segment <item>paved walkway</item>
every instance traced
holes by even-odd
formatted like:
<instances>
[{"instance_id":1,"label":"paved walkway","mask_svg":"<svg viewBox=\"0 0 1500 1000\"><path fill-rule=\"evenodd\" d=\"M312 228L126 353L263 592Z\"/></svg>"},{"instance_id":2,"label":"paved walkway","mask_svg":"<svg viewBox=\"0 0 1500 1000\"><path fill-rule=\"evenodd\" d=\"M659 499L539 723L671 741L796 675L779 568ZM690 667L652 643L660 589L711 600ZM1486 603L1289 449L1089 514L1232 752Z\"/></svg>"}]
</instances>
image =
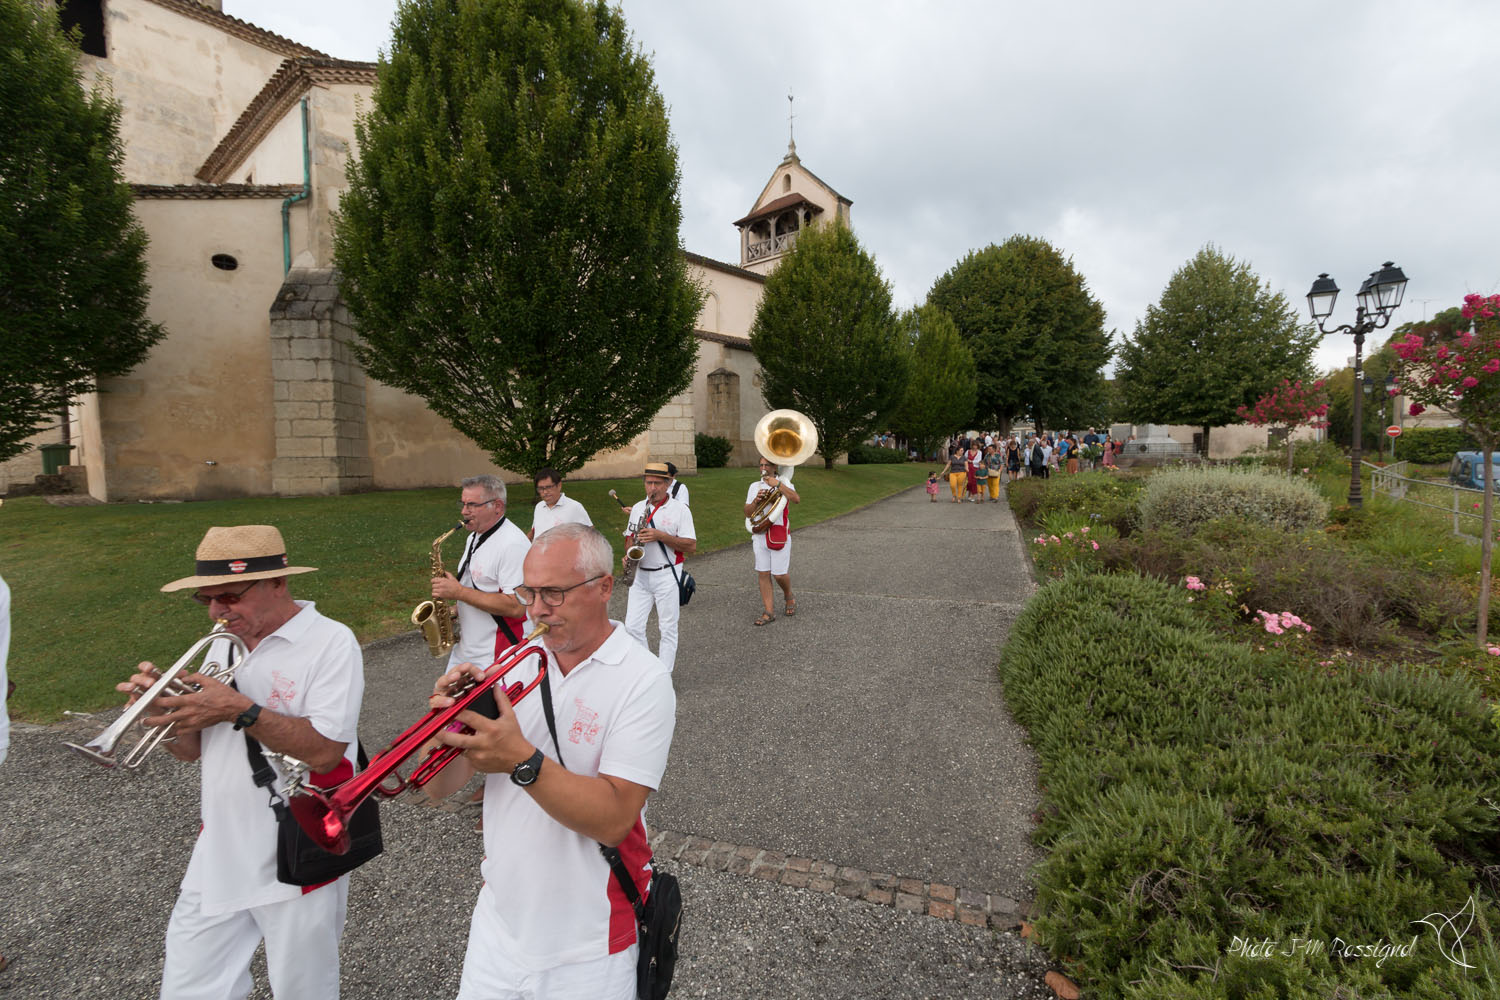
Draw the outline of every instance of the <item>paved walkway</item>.
<instances>
[{"instance_id":1,"label":"paved walkway","mask_svg":"<svg viewBox=\"0 0 1500 1000\"><path fill-rule=\"evenodd\" d=\"M1034 761L1003 702L994 667L1000 645L1031 588L1013 519L1004 505L934 504L915 489L834 521L794 532L793 575L799 614L759 629L749 625L760 608L747 547L692 560L700 590L685 614L677 671L678 727L665 785L651 800L648 816L661 858L683 881L688 910L675 997L1051 997L1041 982L1047 963L1013 934L1037 852L1026 839L1037 800ZM23 997L155 997L166 917L196 829L196 772L162 758L133 778L89 766L61 749L59 740L97 731L110 715L49 728L18 726L0 781L7 814L0 831L0 949L13 963L0 977L0 993ZM354 876L343 960L345 998L428 998L454 995L475 892L480 849L473 818L396 805L384 810L388 852ZM376 745L416 719L435 670L414 636L370 646L363 731Z\"/></svg>"}]
</instances>

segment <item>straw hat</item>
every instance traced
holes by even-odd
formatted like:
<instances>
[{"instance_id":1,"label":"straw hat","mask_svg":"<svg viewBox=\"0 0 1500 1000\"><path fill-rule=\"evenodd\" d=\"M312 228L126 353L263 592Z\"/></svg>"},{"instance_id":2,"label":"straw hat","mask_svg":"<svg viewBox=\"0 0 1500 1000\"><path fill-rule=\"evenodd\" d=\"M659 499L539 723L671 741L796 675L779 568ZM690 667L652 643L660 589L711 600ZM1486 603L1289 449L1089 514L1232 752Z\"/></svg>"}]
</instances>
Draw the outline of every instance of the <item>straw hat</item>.
<instances>
[{"instance_id":1,"label":"straw hat","mask_svg":"<svg viewBox=\"0 0 1500 1000\"><path fill-rule=\"evenodd\" d=\"M666 463L658 462L651 462L646 464L644 469L643 476L655 476L667 479L672 478L670 472Z\"/></svg>"},{"instance_id":2,"label":"straw hat","mask_svg":"<svg viewBox=\"0 0 1500 1000\"><path fill-rule=\"evenodd\" d=\"M288 566L285 543L278 529L268 525L210 527L196 550L196 574L161 586L162 592L219 585L238 581L268 579L317 571L312 567Z\"/></svg>"}]
</instances>

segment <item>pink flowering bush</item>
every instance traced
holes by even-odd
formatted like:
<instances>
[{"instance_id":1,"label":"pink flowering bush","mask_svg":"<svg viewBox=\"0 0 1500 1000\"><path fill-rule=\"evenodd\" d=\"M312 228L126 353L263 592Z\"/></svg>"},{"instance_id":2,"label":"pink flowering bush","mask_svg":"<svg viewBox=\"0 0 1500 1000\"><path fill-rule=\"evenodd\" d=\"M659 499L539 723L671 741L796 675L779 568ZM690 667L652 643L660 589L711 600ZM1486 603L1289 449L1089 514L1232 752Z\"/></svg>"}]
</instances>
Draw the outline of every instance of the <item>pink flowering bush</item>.
<instances>
[{"instance_id":1,"label":"pink flowering bush","mask_svg":"<svg viewBox=\"0 0 1500 1000\"><path fill-rule=\"evenodd\" d=\"M1081 563L1096 565L1102 542L1106 544L1118 538L1118 534L1111 525L1092 525L1050 534L1045 531L1032 539L1032 553L1034 563L1039 571L1051 576L1060 576L1070 566Z\"/></svg>"},{"instance_id":2,"label":"pink flowering bush","mask_svg":"<svg viewBox=\"0 0 1500 1000\"><path fill-rule=\"evenodd\" d=\"M1484 457L1484 496L1476 643L1480 649L1486 649L1491 587L1491 555L1495 536L1491 454L1500 442L1500 295L1484 296L1473 294L1466 296L1459 315L1470 323L1468 330L1435 323L1390 344L1403 366L1397 383L1411 402L1410 411L1415 416L1429 407L1441 407L1459 419L1461 428L1475 439Z\"/></svg>"},{"instance_id":3,"label":"pink flowering bush","mask_svg":"<svg viewBox=\"0 0 1500 1000\"><path fill-rule=\"evenodd\" d=\"M1256 401L1252 407L1240 406L1236 412L1243 420L1256 426L1282 427L1286 429L1287 471L1291 474L1295 446L1291 436L1292 431L1301 426L1326 427L1329 404L1324 380L1319 380L1305 386L1301 380L1283 380L1282 384Z\"/></svg>"}]
</instances>

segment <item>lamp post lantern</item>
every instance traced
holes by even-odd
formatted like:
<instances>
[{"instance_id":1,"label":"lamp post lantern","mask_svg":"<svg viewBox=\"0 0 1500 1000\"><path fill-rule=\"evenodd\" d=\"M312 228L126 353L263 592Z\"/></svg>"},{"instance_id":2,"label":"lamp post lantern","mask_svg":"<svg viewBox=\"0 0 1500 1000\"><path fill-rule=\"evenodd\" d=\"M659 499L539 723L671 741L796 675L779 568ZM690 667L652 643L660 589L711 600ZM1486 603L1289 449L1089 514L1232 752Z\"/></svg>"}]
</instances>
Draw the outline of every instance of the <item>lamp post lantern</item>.
<instances>
[{"instance_id":1,"label":"lamp post lantern","mask_svg":"<svg viewBox=\"0 0 1500 1000\"><path fill-rule=\"evenodd\" d=\"M1351 484L1347 502L1353 509L1362 507L1361 482L1362 440L1362 399L1364 392L1362 365L1362 347L1367 333L1385 327L1404 296L1407 279L1400 268L1388 261L1363 281L1357 294L1358 304L1354 323L1342 325L1330 330L1324 325L1332 314L1339 290L1334 280L1326 273L1319 274L1308 294L1309 310L1320 333L1326 335L1352 332L1355 346L1353 376L1352 411Z\"/></svg>"}]
</instances>

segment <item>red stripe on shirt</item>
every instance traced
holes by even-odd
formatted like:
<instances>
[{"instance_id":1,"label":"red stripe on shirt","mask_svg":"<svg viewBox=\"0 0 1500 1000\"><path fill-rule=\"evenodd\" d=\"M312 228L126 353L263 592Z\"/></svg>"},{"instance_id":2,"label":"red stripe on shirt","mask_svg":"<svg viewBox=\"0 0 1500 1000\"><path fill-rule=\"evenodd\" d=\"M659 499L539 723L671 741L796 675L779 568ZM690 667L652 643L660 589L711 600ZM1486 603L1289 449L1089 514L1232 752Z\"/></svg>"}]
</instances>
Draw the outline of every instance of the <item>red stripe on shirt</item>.
<instances>
[{"instance_id":1,"label":"red stripe on shirt","mask_svg":"<svg viewBox=\"0 0 1500 1000\"><path fill-rule=\"evenodd\" d=\"M607 892L610 908L608 953L612 955L627 949L637 942L635 912L611 869L606 868ZM651 849L647 840L643 822L637 817L635 824L619 848L624 867L634 881L639 895L645 899L650 879Z\"/></svg>"}]
</instances>

